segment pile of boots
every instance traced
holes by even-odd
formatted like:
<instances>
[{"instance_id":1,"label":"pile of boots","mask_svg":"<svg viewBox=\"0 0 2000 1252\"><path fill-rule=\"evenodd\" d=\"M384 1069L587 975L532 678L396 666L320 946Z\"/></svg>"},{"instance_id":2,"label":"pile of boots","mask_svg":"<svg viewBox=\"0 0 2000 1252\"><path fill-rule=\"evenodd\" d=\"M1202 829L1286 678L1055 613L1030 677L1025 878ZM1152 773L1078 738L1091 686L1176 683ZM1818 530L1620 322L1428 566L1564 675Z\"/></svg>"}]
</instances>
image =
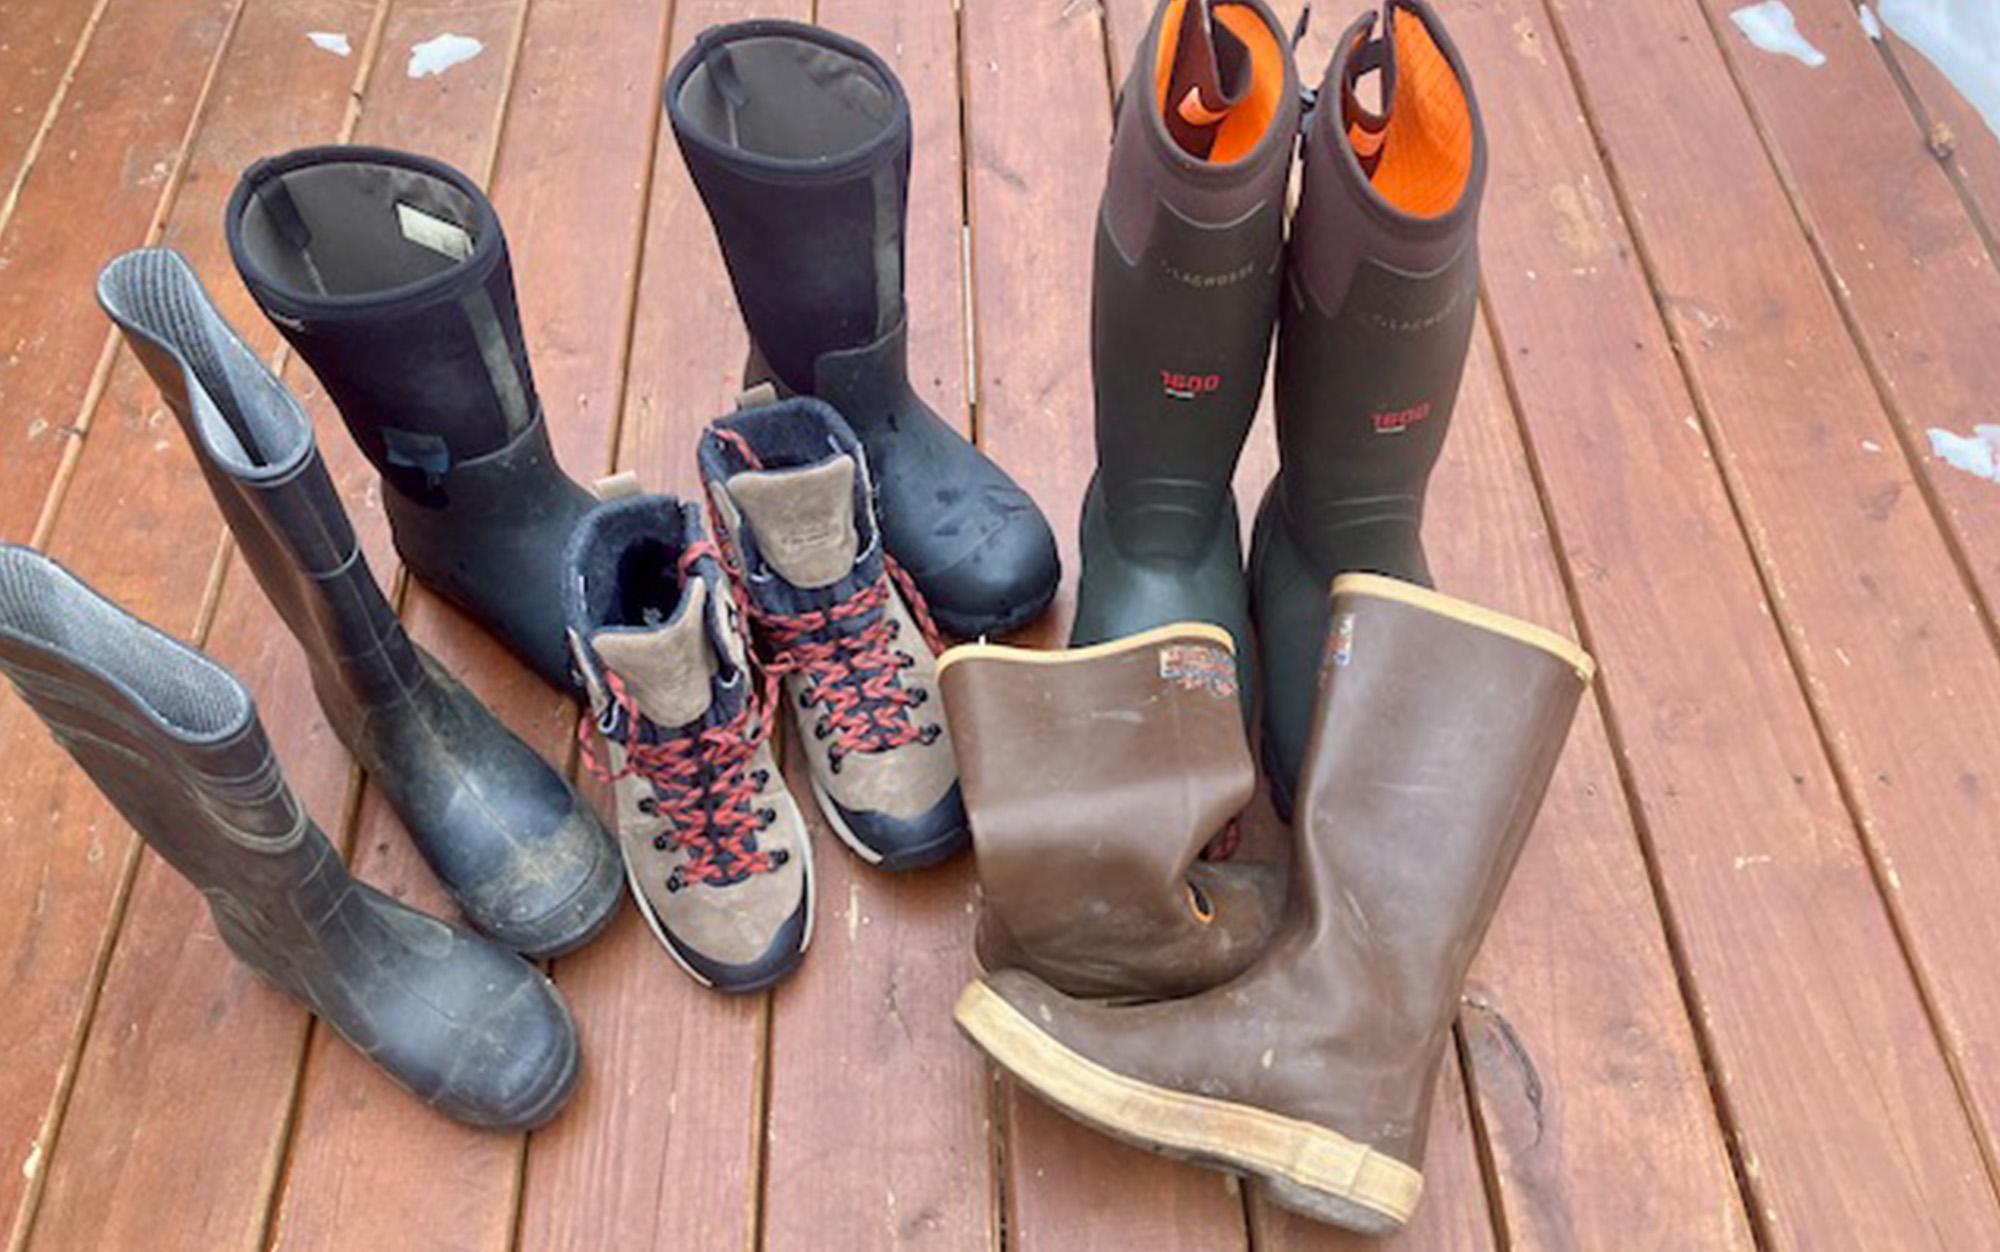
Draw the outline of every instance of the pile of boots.
<instances>
[{"instance_id":1,"label":"pile of boots","mask_svg":"<svg viewBox=\"0 0 2000 1252\"><path fill-rule=\"evenodd\" d=\"M1302 120L1291 39L1260 0L1170 0L1159 7L1122 94L1097 235L1092 341L1098 463L1081 524L1082 571L1072 643L1088 644L1183 620L1216 623L1235 637L1247 708L1254 657L1262 662L1263 755L1280 813L1288 813L1306 744L1313 676L1327 630L1326 587L1342 571L1370 572L1430 585L1419 533L1425 489L1451 419L1477 303L1477 217L1485 181L1485 139L1469 78L1438 18L1422 0L1394 0L1346 29ZM1274 326L1278 337L1275 394L1280 466L1258 513L1246 582L1231 481L1261 393ZM1300 126L1301 185L1288 228L1284 212ZM1379 98L1373 109L1360 96L1370 78Z\"/></svg>"},{"instance_id":2,"label":"pile of boots","mask_svg":"<svg viewBox=\"0 0 2000 1252\"><path fill-rule=\"evenodd\" d=\"M1048 654L969 644L941 661L984 896L976 944L984 973L959 999L957 1023L996 1064L1069 1116L1142 1147L1248 1176L1281 1207L1371 1235L1398 1231L1417 1207L1432 1099L1466 974L1530 829L1594 667L1567 639L1432 591L1419 537L1423 496L1455 399L1474 311L1484 143L1468 82L1448 39L1422 0L1396 0L1342 34L1318 96L1305 98L1302 195L1287 228L1285 205L1301 111L1290 40L1260 0L1165 0L1125 84L1098 231L1093 320L1098 466L1082 511L1083 571L1071 651ZM1279 807L1293 818L1287 903L1270 866L1201 860L1250 802L1257 776L1244 728L1261 650L1264 754ZM1260 395L1274 325L1280 471L1261 507L1246 580L1230 483ZM1364 106L1357 89L1373 75L1380 105Z\"/></svg>"}]
</instances>

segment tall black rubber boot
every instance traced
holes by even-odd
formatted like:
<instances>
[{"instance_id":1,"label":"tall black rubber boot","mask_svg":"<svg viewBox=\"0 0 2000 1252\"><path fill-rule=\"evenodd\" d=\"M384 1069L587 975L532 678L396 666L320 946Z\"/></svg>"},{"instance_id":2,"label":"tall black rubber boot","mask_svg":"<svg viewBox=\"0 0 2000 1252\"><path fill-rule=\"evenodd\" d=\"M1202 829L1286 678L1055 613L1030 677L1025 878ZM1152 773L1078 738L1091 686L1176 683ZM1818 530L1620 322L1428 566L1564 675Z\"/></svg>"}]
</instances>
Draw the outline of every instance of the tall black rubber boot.
<instances>
[{"instance_id":1,"label":"tall black rubber boot","mask_svg":"<svg viewBox=\"0 0 2000 1252\"><path fill-rule=\"evenodd\" d=\"M916 396L907 377L904 266L911 129L908 101L892 70L869 48L822 29L784 21L755 21L706 30L672 71L665 92L666 114L711 218L753 343L748 382L770 381L784 393L812 395L833 405L858 435L876 475L878 510L888 551L911 576L939 626L963 638L1008 632L1039 616L1054 595L1061 571L1048 521L1012 479Z\"/></svg>"},{"instance_id":2,"label":"tall black rubber boot","mask_svg":"<svg viewBox=\"0 0 2000 1252\"><path fill-rule=\"evenodd\" d=\"M551 684L580 695L563 632L561 562L568 534L595 500L556 465L523 340L505 237L493 207L476 185L456 169L420 156L378 148L333 146L303 149L256 163L245 172L228 205L225 228L236 265L254 298L316 373L384 483L384 501L399 554L415 576L480 622Z\"/></svg>"},{"instance_id":3,"label":"tall black rubber boot","mask_svg":"<svg viewBox=\"0 0 2000 1252\"><path fill-rule=\"evenodd\" d=\"M1238 516L1231 482L1264 385L1281 279L1285 197L1298 121L1298 85L1289 39L1261 0L1165 0L1141 43L1123 91L1098 226L1094 273L1092 363L1095 386L1097 468L1082 509L1082 567L1072 645L1086 645L1176 622L1206 620L1233 634L1246 707L1254 663Z\"/></svg>"},{"instance_id":4,"label":"tall black rubber boot","mask_svg":"<svg viewBox=\"0 0 2000 1252\"><path fill-rule=\"evenodd\" d=\"M38 551L0 545L0 667L62 745L151 848L205 897L221 938L239 960L323 1019L399 1084L448 1117L485 1128L527 1129L546 1123L566 1103L577 1077L579 1050L572 1018L555 988L542 974L502 948L416 911L352 879L335 850L286 786L247 692L234 676L206 656L137 620Z\"/></svg>"},{"instance_id":5,"label":"tall black rubber boot","mask_svg":"<svg viewBox=\"0 0 2000 1252\"><path fill-rule=\"evenodd\" d=\"M1281 468L1261 506L1252 543L1253 602L1266 675L1263 750L1279 811L1286 814L1305 749L1317 670L1328 639L1328 587L1341 571L1377 573L1428 586L1432 581L1419 536L1426 484L1443 444L1463 371L1477 304L1477 224L1486 171L1486 141L1469 75L1438 18L1422 0L1389 0L1379 32L1374 14L1362 17L1342 35L1303 139L1303 192L1292 224L1278 350L1276 404ZM1370 72L1379 74L1383 110L1374 114L1356 99L1356 83Z\"/></svg>"},{"instance_id":6,"label":"tall black rubber boot","mask_svg":"<svg viewBox=\"0 0 2000 1252\"><path fill-rule=\"evenodd\" d=\"M99 276L98 297L176 414L249 568L306 653L315 691L333 729L378 786L473 927L510 947L536 957L559 955L584 943L610 921L622 897L622 868L612 837L563 779L411 640L378 589L318 452L310 422L287 388L237 339L179 253L144 249L114 259Z\"/></svg>"}]
</instances>

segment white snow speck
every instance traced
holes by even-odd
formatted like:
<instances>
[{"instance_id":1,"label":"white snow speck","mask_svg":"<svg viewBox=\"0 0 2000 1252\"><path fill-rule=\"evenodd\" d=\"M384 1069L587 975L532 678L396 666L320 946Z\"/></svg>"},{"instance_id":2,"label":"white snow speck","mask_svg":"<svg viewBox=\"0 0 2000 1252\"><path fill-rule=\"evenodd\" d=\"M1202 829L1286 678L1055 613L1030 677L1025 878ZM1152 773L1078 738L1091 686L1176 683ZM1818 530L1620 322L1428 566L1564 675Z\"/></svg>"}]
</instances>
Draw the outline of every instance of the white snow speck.
<instances>
[{"instance_id":1,"label":"white snow speck","mask_svg":"<svg viewBox=\"0 0 2000 1252\"><path fill-rule=\"evenodd\" d=\"M346 33L314 31L307 33L307 37L316 47L341 57L349 57L352 53L352 48Z\"/></svg>"},{"instance_id":2,"label":"white snow speck","mask_svg":"<svg viewBox=\"0 0 2000 1252\"><path fill-rule=\"evenodd\" d=\"M2000 482L2000 425L1982 425L1975 426L1973 437L1968 437L1938 428L1931 428L1927 431L1933 453L1956 469L1990 481Z\"/></svg>"},{"instance_id":3,"label":"white snow speck","mask_svg":"<svg viewBox=\"0 0 2000 1252\"><path fill-rule=\"evenodd\" d=\"M439 76L452 67L478 56L483 50L483 44L475 38L445 32L430 40L412 46L407 72L409 78L416 79L428 76Z\"/></svg>"},{"instance_id":4,"label":"white snow speck","mask_svg":"<svg viewBox=\"0 0 2000 1252\"><path fill-rule=\"evenodd\" d=\"M1859 6L1858 14L1861 27L1871 40L1879 41L1882 37L1882 27L1871 6L1865 3Z\"/></svg>"},{"instance_id":5,"label":"white snow speck","mask_svg":"<svg viewBox=\"0 0 2000 1252\"><path fill-rule=\"evenodd\" d=\"M1732 11L1731 19L1753 45L1764 51L1793 58L1810 67L1825 65L1826 57L1801 34L1794 15L1784 0L1763 0Z\"/></svg>"}]
</instances>

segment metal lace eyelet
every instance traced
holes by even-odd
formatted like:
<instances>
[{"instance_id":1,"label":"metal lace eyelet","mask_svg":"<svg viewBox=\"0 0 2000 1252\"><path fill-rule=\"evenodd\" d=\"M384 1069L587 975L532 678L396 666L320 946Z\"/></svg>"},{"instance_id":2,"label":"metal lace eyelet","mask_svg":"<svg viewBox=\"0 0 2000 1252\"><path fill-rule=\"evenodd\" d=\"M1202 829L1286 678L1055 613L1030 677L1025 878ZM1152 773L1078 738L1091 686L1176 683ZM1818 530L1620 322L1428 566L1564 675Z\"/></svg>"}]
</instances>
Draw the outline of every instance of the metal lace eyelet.
<instances>
[{"instance_id":1,"label":"metal lace eyelet","mask_svg":"<svg viewBox=\"0 0 2000 1252\"><path fill-rule=\"evenodd\" d=\"M770 774L769 770L760 768L754 772L753 777L755 785L760 789L768 785L770 778Z\"/></svg>"},{"instance_id":2,"label":"metal lace eyelet","mask_svg":"<svg viewBox=\"0 0 2000 1252\"><path fill-rule=\"evenodd\" d=\"M677 871L669 875L665 882L665 888L670 894L679 892L686 885Z\"/></svg>"},{"instance_id":3,"label":"metal lace eyelet","mask_svg":"<svg viewBox=\"0 0 2000 1252\"><path fill-rule=\"evenodd\" d=\"M928 701L930 693L928 689L924 688L914 688L911 703L913 707L920 706L924 704Z\"/></svg>"},{"instance_id":4,"label":"metal lace eyelet","mask_svg":"<svg viewBox=\"0 0 2000 1252\"><path fill-rule=\"evenodd\" d=\"M669 840L663 832L652 840L655 850L665 852L669 847Z\"/></svg>"},{"instance_id":5,"label":"metal lace eyelet","mask_svg":"<svg viewBox=\"0 0 2000 1252\"><path fill-rule=\"evenodd\" d=\"M811 708L814 702L811 692L801 692L797 698L800 709L807 709Z\"/></svg>"},{"instance_id":6,"label":"metal lace eyelet","mask_svg":"<svg viewBox=\"0 0 2000 1252\"><path fill-rule=\"evenodd\" d=\"M652 797L643 797L638 800L636 807L641 814L648 816L657 816L657 800Z\"/></svg>"},{"instance_id":7,"label":"metal lace eyelet","mask_svg":"<svg viewBox=\"0 0 2000 1252\"><path fill-rule=\"evenodd\" d=\"M829 751L828 759L830 772L837 774L841 772L843 757L837 749Z\"/></svg>"},{"instance_id":8,"label":"metal lace eyelet","mask_svg":"<svg viewBox=\"0 0 2000 1252\"><path fill-rule=\"evenodd\" d=\"M813 733L816 740L824 740L832 733L828 722L822 720L815 723L813 727Z\"/></svg>"},{"instance_id":9,"label":"metal lace eyelet","mask_svg":"<svg viewBox=\"0 0 2000 1252\"><path fill-rule=\"evenodd\" d=\"M898 668L909 668L915 665L915 659L910 653L899 651L895 653L898 662Z\"/></svg>"},{"instance_id":10,"label":"metal lace eyelet","mask_svg":"<svg viewBox=\"0 0 2000 1252\"><path fill-rule=\"evenodd\" d=\"M777 818L777 813L774 807L768 807L759 808L758 813L762 828L768 828L774 824Z\"/></svg>"},{"instance_id":11,"label":"metal lace eyelet","mask_svg":"<svg viewBox=\"0 0 2000 1252\"><path fill-rule=\"evenodd\" d=\"M770 854L770 860L773 867L779 867L789 862L790 854L788 850L782 849L775 849Z\"/></svg>"},{"instance_id":12,"label":"metal lace eyelet","mask_svg":"<svg viewBox=\"0 0 2000 1252\"><path fill-rule=\"evenodd\" d=\"M927 746L936 742L942 733L942 726L937 723L929 723L922 728L919 735L920 741Z\"/></svg>"}]
</instances>

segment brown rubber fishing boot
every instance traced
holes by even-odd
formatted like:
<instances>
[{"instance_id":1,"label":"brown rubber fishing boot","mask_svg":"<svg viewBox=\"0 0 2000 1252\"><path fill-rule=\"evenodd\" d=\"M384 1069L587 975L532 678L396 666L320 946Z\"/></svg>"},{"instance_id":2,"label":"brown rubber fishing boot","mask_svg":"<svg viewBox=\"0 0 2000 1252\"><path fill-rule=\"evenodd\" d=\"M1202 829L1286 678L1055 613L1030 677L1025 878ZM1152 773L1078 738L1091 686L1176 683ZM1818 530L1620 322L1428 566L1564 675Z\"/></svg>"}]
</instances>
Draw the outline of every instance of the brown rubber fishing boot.
<instances>
[{"instance_id":1,"label":"brown rubber fishing boot","mask_svg":"<svg viewBox=\"0 0 2000 1252\"><path fill-rule=\"evenodd\" d=\"M1393 1233L1410 1219L1422 1190L1421 1164L1432 1098L1466 974L1538 809L1593 668L1588 655L1560 636L1409 584L1373 575L1344 575L1334 583L1331 626L1295 826L1296 850L1288 924L1261 960L1240 978L1193 998L1119 1008L1070 999L1023 971L997 973L968 987L955 1009L960 1028L998 1064L1062 1111L1105 1132L1159 1152L1253 1177L1286 1209L1369 1234Z\"/></svg>"},{"instance_id":2,"label":"brown rubber fishing boot","mask_svg":"<svg viewBox=\"0 0 2000 1252\"><path fill-rule=\"evenodd\" d=\"M1259 955L1283 913L1282 878L1274 866L1197 861L1197 856L1250 802L1257 779L1237 701L1236 665L1230 633L1212 624L1183 622L1088 648L1049 652L975 643L951 649L940 661L939 672L973 834L983 902L976 947L984 970L1027 969L1066 994L1084 997L1160 997L1192 994L1237 976Z\"/></svg>"},{"instance_id":3,"label":"brown rubber fishing boot","mask_svg":"<svg viewBox=\"0 0 2000 1252\"><path fill-rule=\"evenodd\" d=\"M701 524L699 507L664 496L635 495L602 503L584 516L567 547L567 613L571 647L593 707L579 730L589 766L614 783L620 843L633 893L654 934L678 963L704 985L739 994L768 988L798 966L811 938L813 891L811 847L805 822L774 762L769 736L776 709L752 673L725 571Z\"/></svg>"}]
</instances>

